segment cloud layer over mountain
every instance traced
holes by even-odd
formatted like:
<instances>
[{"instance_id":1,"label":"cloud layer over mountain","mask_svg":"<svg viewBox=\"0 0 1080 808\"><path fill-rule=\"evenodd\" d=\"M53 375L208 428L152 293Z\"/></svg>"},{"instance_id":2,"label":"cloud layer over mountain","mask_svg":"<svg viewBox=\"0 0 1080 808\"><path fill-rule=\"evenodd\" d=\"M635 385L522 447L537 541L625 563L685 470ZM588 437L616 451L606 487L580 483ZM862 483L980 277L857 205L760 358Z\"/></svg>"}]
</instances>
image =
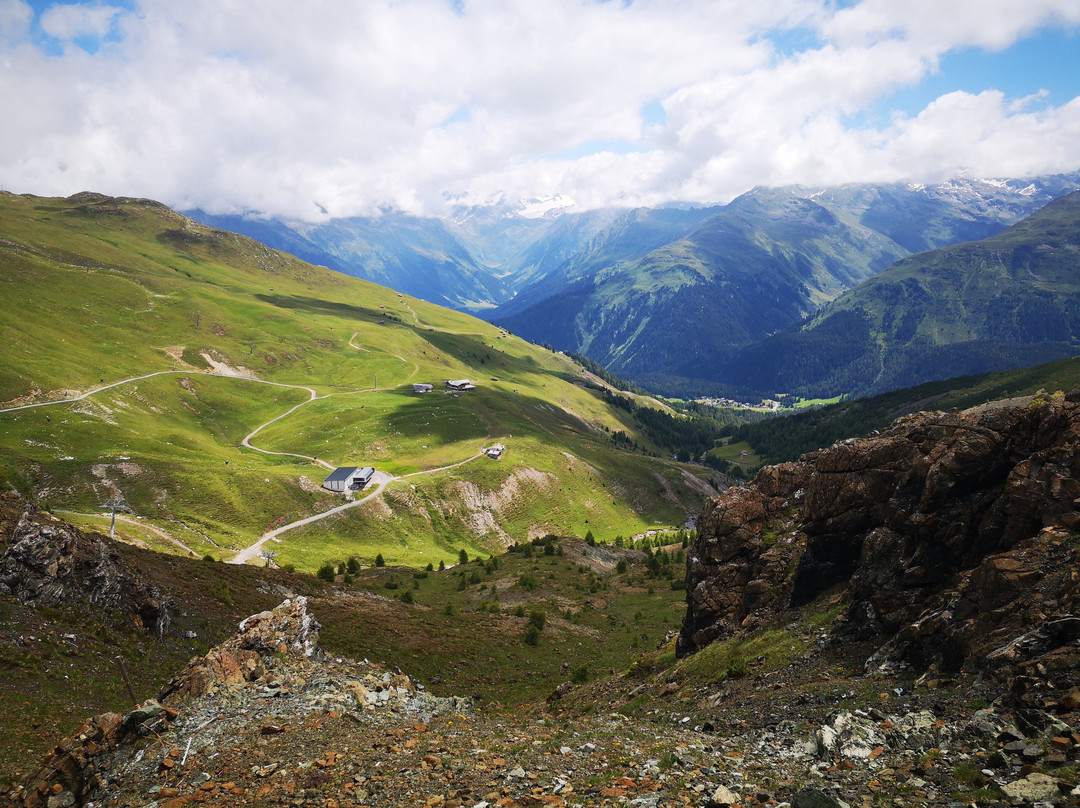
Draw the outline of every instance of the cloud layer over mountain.
<instances>
[{"instance_id":1,"label":"cloud layer over mountain","mask_svg":"<svg viewBox=\"0 0 1080 808\"><path fill-rule=\"evenodd\" d=\"M395 0L232 3L208 0L65 4L0 0L0 96L5 100L0 135L0 185L9 190L51 195L89 190L150 196L176 206L226 212L251 209L308 219L365 214L384 206L438 215L448 202L478 203L560 196L582 209L605 205L655 205L671 200L723 202L755 185L941 179L959 173L1012 176L1072 170L1080 165L1080 78L1080 57L1043 74L1018 75L1008 55L1028 42L1067 43L1080 24L1080 7L1072 0L938 0L835 2L828 0L650 0L598 2L591 0ZM958 58L979 67L980 83L947 85Z\"/></svg>"}]
</instances>

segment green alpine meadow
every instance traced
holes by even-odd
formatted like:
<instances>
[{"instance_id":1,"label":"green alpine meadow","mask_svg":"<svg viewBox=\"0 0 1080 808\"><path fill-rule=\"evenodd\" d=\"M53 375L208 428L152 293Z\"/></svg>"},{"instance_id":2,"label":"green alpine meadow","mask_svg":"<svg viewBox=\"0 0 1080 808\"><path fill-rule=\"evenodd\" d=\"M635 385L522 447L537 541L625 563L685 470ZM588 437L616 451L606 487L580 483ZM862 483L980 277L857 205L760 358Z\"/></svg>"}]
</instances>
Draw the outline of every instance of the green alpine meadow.
<instances>
[{"instance_id":1,"label":"green alpine meadow","mask_svg":"<svg viewBox=\"0 0 1080 808\"><path fill-rule=\"evenodd\" d=\"M310 571L351 558L423 565L494 551L552 533L610 540L658 527L680 528L710 489L711 470L674 462L642 433L626 409L608 403L609 386L567 357L530 344L499 327L294 258L250 239L197 224L156 202L86 193L60 199L2 193L0 197L0 236L3 357L0 361L0 476L5 487L23 492L73 521L106 529L111 504L121 504L115 528L120 537L170 552L228 561L271 531L348 504L339 512L280 533L257 549L277 563ZM332 469L373 466L380 475L364 490L340 495L321 487ZM631 436L640 449L632 454L615 447L613 433ZM657 400L635 396L637 406L665 409ZM454 390L447 381L470 381L472 389Z\"/></svg>"}]
</instances>

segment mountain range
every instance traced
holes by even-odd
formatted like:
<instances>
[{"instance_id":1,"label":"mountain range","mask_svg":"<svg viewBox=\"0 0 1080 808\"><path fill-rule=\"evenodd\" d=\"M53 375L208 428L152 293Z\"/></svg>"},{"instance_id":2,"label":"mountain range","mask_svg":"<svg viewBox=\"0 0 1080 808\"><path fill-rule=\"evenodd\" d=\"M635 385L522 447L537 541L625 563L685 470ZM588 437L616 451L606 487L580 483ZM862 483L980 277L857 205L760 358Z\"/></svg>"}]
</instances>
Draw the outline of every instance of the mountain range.
<instances>
[{"instance_id":1,"label":"mountain range","mask_svg":"<svg viewBox=\"0 0 1080 808\"><path fill-rule=\"evenodd\" d=\"M316 225L255 215L214 216L202 211L186 212L198 221L245 234L314 262L459 310L472 311L526 339L583 354L621 375L666 393L748 389L746 383L730 376L733 358L743 349L799 324L840 295L910 254L990 237L1080 185L1079 173L1010 180L959 179L934 185L895 184L808 188L754 189L723 206L610 209L575 213L559 207L538 216L504 203L482 208L459 208L444 220L388 212L376 217L340 219Z\"/></svg>"},{"instance_id":2,"label":"mountain range","mask_svg":"<svg viewBox=\"0 0 1080 808\"><path fill-rule=\"evenodd\" d=\"M721 372L727 378L756 389L776 389L779 385L808 396L841 390L856 394L870 394L954 376L1026 366L1080 354L1080 191L1058 199L994 237L917 254L900 261L836 299L803 326L788 329L738 352Z\"/></svg>"}]
</instances>

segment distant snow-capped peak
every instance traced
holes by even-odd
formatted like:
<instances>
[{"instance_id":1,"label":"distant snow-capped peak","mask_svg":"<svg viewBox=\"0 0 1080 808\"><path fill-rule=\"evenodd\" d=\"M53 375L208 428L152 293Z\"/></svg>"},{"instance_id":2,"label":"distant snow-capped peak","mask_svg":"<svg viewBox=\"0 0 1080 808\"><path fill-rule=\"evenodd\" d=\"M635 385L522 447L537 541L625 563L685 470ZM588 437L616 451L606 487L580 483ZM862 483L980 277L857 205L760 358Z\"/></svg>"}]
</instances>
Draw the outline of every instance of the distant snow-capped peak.
<instances>
[{"instance_id":1,"label":"distant snow-capped peak","mask_svg":"<svg viewBox=\"0 0 1080 808\"><path fill-rule=\"evenodd\" d=\"M559 195L536 198L522 201L517 210L518 215L527 218L537 218L558 216L575 206L575 202L570 198Z\"/></svg>"}]
</instances>

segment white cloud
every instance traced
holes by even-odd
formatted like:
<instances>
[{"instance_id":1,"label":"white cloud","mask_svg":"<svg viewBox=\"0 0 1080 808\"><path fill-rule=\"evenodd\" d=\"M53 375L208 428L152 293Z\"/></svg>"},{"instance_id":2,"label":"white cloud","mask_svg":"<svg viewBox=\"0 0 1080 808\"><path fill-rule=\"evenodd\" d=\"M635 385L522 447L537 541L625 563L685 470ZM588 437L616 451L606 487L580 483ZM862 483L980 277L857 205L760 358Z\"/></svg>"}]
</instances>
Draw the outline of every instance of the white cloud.
<instances>
[{"instance_id":1,"label":"white cloud","mask_svg":"<svg viewBox=\"0 0 1080 808\"><path fill-rule=\"evenodd\" d=\"M108 6L90 6L74 4L52 6L41 15L40 24L43 31L50 36L64 40L69 40L84 36L103 37L109 33L114 19L123 10Z\"/></svg>"},{"instance_id":2,"label":"white cloud","mask_svg":"<svg viewBox=\"0 0 1080 808\"><path fill-rule=\"evenodd\" d=\"M960 168L996 175L1080 167L1076 103L1034 112L1029 101L991 93L945 95L912 119L900 115L884 130L854 128L846 122L899 88L916 86L950 50L970 47L1001 48L1045 25L1080 25L1080 7L1072 0L913 0L909 4L872 0L838 10L828 0L639 0L631 4L585 0L464 0L459 13L446 0L325 0L222 3L218 0L144 0L131 12L100 4L54 6L38 20L42 31L60 40L119 33L119 40L94 55L75 47L51 56L28 44L31 20L25 3L0 0L0 42L16 43L0 53L0 97L5 98L5 122L0 127L0 182L6 188L41 194L66 194L85 189L150 196L174 205L229 210L252 208L301 217L318 216L317 202L336 216L369 212L385 205L438 213L446 197L479 201L499 197L569 196L582 208L610 204L655 204L671 199L722 201L754 185L938 177ZM637 143L642 152L592 154L576 160L550 159L589 142ZM665 109L664 125L645 125L641 107L658 99Z\"/></svg>"},{"instance_id":3,"label":"white cloud","mask_svg":"<svg viewBox=\"0 0 1080 808\"><path fill-rule=\"evenodd\" d=\"M822 31L838 42L874 41L886 37L900 38L932 53L940 53L954 48L977 47L996 50L1004 48L1043 25L1050 24L1077 25L1080 21L1080 6L1072 0L1025 0L1021 3L1010 0L903 0L865 0L857 5L840 10L823 24Z\"/></svg>"},{"instance_id":4,"label":"white cloud","mask_svg":"<svg viewBox=\"0 0 1080 808\"><path fill-rule=\"evenodd\" d=\"M28 4L19 0L0 0L0 43L14 43L23 39L28 35L33 16L33 10Z\"/></svg>"}]
</instances>

